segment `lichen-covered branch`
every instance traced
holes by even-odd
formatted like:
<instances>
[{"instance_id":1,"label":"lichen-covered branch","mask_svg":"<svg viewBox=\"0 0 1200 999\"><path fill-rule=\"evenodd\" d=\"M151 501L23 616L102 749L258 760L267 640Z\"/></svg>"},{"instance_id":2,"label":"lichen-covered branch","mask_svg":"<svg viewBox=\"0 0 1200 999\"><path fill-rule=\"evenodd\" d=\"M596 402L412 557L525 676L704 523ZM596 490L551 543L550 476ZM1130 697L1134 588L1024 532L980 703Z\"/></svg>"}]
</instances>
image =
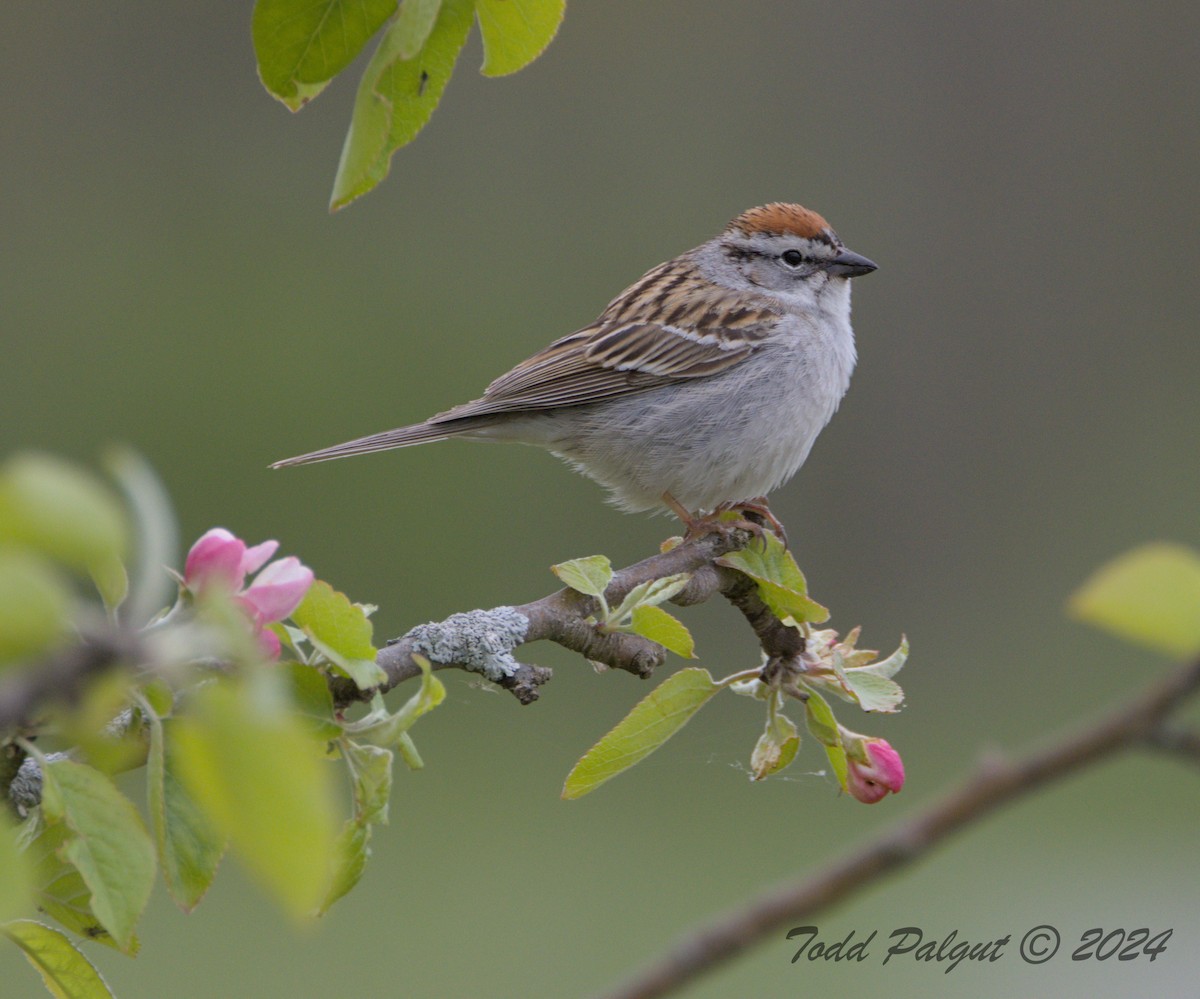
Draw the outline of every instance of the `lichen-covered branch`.
<instances>
[{"instance_id":1,"label":"lichen-covered branch","mask_svg":"<svg viewBox=\"0 0 1200 999\"><path fill-rule=\"evenodd\" d=\"M419 625L381 650L376 661L389 677L379 689L386 690L421 674L413 654L425 656L436 669L457 668L476 672L513 693L523 705L538 699L538 688L551 678L550 669L520 663L513 654L518 646L545 639L610 667L647 677L666 659L664 648L637 635L603 631L586 620L600 609L596 600L566 587L530 603L455 614L444 621ZM672 600L681 605L701 602L727 590L738 593L745 604L753 605L757 598L741 592L755 589L745 577L716 565L715 560L752 542L753 534L735 524L717 523L711 531L616 572L605 594L610 605L617 605L631 589L643 583L682 573L692 573L691 583ZM347 679L335 679L331 684L336 702L343 705L368 698L373 691L360 691ZM765 620L762 631L755 629L761 636L769 631ZM759 602L759 611L771 616Z\"/></svg>"},{"instance_id":2,"label":"lichen-covered branch","mask_svg":"<svg viewBox=\"0 0 1200 999\"><path fill-rule=\"evenodd\" d=\"M457 613L441 621L419 625L381 649L376 659L388 679L379 689L387 690L421 673L413 655L426 657L437 669L457 668L475 672L509 691L523 704L537 700L539 687L551 679L550 669L520 662L513 653L520 645L548 639L593 661L647 678L666 657L664 648L638 635L603 630L587 619L599 610L598 601L566 587L530 603ZM35 722L39 713L52 703L71 703L94 676L114 667L151 668L152 652L138 633L115 628L94 631L36 664L9 671L0 682L0 733L14 733ZM716 566L715 560L750 543L754 535L735 524L714 524L712 530L615 573L605 597L615 606L637 585L681 573L693 574L689 585L673 599L680 604L697 603L723 592L746 613L769 652L773 647L767 638L782 628L756 600L753 585L733 571ZM16 749L0 763L0 789L20 791L21 805L36 803L39 788L20 775L38 774ZM329 682L336 701L341 706L369 698L374 690L361 690L348 678L333 676Z\"/></svg>"}]
</instances>

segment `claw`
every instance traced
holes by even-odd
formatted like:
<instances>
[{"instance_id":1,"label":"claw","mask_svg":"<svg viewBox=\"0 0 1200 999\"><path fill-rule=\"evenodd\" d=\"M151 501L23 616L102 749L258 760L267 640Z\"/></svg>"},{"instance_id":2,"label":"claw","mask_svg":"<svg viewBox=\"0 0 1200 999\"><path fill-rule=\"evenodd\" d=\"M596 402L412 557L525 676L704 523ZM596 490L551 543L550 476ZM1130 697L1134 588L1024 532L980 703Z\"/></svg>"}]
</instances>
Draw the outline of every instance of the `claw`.
<instances>
[{"instance_id":1,"label":"claw","mask_svg":"<svg viewBox=\"0 0 1200 999\"><path fill-rule=\"evenodd\" d=\"M668 492L663 494L663 502L684 524L688 539L719 531L724 524L748 530L765 545L764 527L769 527L783 543L786 549L788 543L785 528L769 510L765 497L759 497L748 501L724 503L716 507L709 515L692 514ZM720 515L729 511L743 515L737 521L720 521Z\"/></svg>"},{"instance_id":2,"label":"claw","mask_svg":"<svg viewBox=\"0 0 1200 999\"><path fill-rule=\"evenodd\" d=\"M768 506L766 497L756 497L751 500L723 505L717 510L726 509L736 510L746 514L752 514L764 522L765 526L769 527L783 543L784 548L788 549L788 540L786 530L783 525L773 514Z\"/></svg>"}]
</instances>

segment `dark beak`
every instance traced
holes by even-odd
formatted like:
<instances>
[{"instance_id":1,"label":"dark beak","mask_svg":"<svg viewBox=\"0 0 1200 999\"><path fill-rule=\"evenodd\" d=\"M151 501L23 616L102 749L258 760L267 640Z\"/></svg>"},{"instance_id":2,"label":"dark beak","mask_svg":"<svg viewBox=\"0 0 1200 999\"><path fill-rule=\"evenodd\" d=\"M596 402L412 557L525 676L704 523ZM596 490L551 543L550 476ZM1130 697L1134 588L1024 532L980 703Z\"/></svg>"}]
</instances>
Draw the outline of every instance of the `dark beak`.
<instances>
[{"instance_id":1,"label":"dark beak","mask_svg":"<svg viewBox=\"0 0 1200 999\"><path fill-rule=\"evenodd\" d=\"M876 270L878 266L867 258L848 250L843 250L825 266L827 271L832 276L851 278L861 276Z\"/></svg>"}]
</instances>

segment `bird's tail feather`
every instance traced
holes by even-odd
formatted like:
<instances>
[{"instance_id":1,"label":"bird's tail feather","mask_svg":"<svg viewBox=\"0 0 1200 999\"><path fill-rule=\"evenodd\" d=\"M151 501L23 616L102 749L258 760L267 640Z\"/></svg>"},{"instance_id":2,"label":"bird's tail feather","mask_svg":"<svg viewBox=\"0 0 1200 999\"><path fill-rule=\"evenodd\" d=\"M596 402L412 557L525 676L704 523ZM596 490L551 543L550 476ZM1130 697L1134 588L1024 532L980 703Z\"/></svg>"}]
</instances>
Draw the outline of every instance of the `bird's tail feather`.
<instances>
[{"instance_id":1,"label":"bird's tail feather","mask_svg":"<svg viewBox=\"0 0 1200 999\"><path fill-rule=\"evenodd\" d=\"M426 422L370 435L312 452L274 462L270 467L278 468L331 460L352 455L363 454L443 440L457 435L466 428Z\"/></svg>"}]
</instances>

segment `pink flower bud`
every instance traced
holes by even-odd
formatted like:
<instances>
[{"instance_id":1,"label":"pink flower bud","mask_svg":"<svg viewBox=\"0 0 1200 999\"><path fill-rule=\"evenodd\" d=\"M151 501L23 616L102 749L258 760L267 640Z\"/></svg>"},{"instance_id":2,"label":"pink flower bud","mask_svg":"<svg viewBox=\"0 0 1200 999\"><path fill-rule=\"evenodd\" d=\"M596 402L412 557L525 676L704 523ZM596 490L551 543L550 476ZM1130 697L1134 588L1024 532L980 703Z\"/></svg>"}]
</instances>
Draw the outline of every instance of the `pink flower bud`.
<instances>
[{"instance_id":1,"label":"pink flower bud","mask_svg":"<svg viewBox=\"0 0 1200 999\"><path fill-rule=\"evenodd\" d=\"M279 621L289 616L301 602L314 580L314 573L295 557L291 556L270 563L259 573L251 584L240 596L241 601L250 608L260 623Z\"/></svg>"},{"instance_id":2,"label":"pink flower bud","mask_svg":"<svg viewBox=\"0 0 1200 999\"><path fill-rule=\"evenodd\" d=\"M186 558L184 577L186 586L195 592L215 583L224 587L232 593L240 589L244 579L243 561L246 554L246 547L243 541L224 528L212 528L193 544Z\"/></svg>"},{"instance_id":3,"label":"pink flower bud","mask_svg":"<svg viewBox=\"0 0 1200 999\"><path fill-rule=\"evenodd\" d=\"M847 789L858 800L865 803L877 803L890 792L899 793L905 781L905 771L900 755L886 740L879 738L864 738L857 748L866 756L868 763L856 759L848 745L848 760Z\"/></svg>"}]
</instances>

